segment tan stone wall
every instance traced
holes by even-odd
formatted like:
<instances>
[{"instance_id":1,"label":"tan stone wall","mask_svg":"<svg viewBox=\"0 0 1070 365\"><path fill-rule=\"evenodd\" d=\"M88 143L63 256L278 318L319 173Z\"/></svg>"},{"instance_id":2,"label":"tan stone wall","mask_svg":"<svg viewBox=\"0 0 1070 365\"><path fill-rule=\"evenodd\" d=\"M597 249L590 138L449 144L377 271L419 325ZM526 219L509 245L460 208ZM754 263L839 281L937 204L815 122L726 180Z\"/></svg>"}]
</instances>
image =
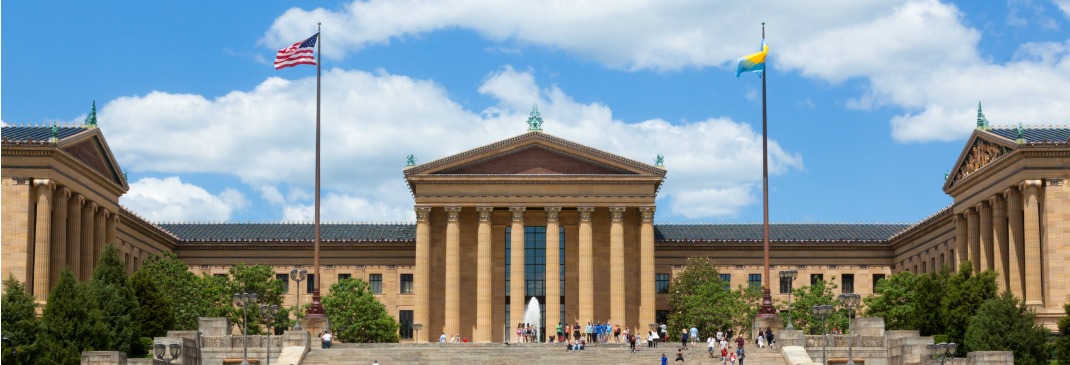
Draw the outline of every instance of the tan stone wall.
<instances>
[{"instance_id":1,"label":"tan stone wall","mask_svg":"<svg viewBox=\"0 0 1070 365\"><path fill-rule=\"evenodd\" d=\"M2 229L0 233L2 240L2 267L0 273L5 281L11 274L22 283L27 283L27 276L28 262L32 245L31 205L32 185L28 180L3 176L2 181L2 218Z\"/></svg>"}]
</instances>

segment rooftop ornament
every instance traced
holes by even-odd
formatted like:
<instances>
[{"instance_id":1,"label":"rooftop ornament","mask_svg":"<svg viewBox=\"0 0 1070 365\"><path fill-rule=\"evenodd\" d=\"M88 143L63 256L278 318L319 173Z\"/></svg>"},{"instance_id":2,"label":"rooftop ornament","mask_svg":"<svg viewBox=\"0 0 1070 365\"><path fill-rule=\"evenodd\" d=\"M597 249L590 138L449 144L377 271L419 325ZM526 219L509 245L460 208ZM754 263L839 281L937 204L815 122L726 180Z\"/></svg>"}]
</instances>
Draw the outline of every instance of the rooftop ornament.
<instances>
[{"instance_id":1,"label":"rooftop ornament","mask_svg":"<svg viewBox=\"0 0 1070 365\"><path fill-rule=\"evenodd\" d=\"M981 102L979 101L978 105L977 118L977 129L987 129L990 127L989 122L982 112Z\"/></svg>"},{"instance_id":2,"label":"rooftop ornament","mask_svg":"<svg viewBox=\"0 0 1070 365\"><path fill-rule=\"evenodd\" d=\"M655 166L660 167L664 167L664 157L662 154L658 154L655 159Z\"/></svg>"},{"instance_id":3,"label":"rooftop ornament","mask_svg":"<svg viewBox=\"0 0 1070 365\"><path fill-rule=\"evenodd\" d=\"M53 124L51 128L51 136L49 141L53 143L55 143L59 141L58 134L59 129L57 124Z\"/></svg>"},{"instance_id":4,"label":"rooftop ornament","mask_svg":"<svg viewBox=\"0 0 1070 365\"><path fill-rule=\"evenodd\" d=\"M413 154L408 154L406 157L406 166L415 166L416 162L415 158Z\"/></svg>"},{"instance_id":5,"label":"rooftop ornament","mask_svg":"<svg viewBox=\"0 0 1070 365\"><path fill-rule=\"evenodd\" d=\"M1019 123L1019 125L1016 130L1017 136L1016 143L1019 144L1023 144L1025 143L1024 134L1022 123Z\"/></svg>"},{"instance_id":6,"label":"rooftop ornament","mask_svg":"<svg viewBox=\"0 0 1070 365\"><path fill-rule=\"evenodd\" d=\"M95 99L92 104L92 108L90 113L85 119L84 123L85 127L90 128L97 128L97 114L95 104Z\"/></svg>"},{"instance_id":7,"label":"rooftop ornament","mask_svg":"<svg viewBox=\"0 0 1070 365\"><path fill-rule=\"evenodd\" d=\"M533 104L533 107L527 122L529 126L528 131L531 132L541 132L542 128L543 120L537 108L537 104Z\"/></svg>"}]
</instances>

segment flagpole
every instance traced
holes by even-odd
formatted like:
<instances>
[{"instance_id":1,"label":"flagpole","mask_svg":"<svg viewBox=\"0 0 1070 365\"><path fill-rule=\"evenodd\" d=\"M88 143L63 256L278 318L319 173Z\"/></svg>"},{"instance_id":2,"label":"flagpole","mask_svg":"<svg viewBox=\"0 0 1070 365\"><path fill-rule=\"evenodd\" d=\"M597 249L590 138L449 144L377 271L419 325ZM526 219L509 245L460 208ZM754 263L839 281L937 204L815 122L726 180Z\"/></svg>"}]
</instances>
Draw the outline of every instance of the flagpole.
<instances>
[{"instance_id":1,"label":"flagpole","mask_svg":"<svg viewBox=\"0 0 1070 365\"><path fill-rule=\"evenodd\" d=\"M759 310L759 316L764 315L767 317L776 317L776 311L772 305L770 281L769 228L769 208L768 185L768 147L766 88L766 83L768 76L768 60L766 60L764 69L761 74L762 84L762 93L763 153L763 241L764 284L762 305ZM765 34L765 24L763 21L762 26L762 39L764 48Z\"/></svg>"},{"instance_id":2,"label":"flagpole","mask_svg":"<svg viewBox=\"0 0 1070 365\"><path fill-rule=\"evenodd\" d=\"M316 115L315 170L314 245L314 286L312 303L307 315L316 317L325 316L320 298L320 285L321 281L319 256L321 238L320 229L320 177L321 163L320 142L321 136L320 129L321 111L320 113L321 99L321 52L322 42L321 23L317 23L317 80Z\"/></svg>"}]
</instances>

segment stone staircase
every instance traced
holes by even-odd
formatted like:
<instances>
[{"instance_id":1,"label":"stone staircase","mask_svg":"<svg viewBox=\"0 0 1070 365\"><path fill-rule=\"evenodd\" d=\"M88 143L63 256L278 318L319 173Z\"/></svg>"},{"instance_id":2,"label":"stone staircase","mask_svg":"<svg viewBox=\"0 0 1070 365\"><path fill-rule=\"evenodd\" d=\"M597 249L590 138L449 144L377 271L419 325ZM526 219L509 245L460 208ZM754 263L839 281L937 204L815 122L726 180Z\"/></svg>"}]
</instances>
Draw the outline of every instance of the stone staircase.
<instances>
[{"instance_id":1,"label":"stone staircase","mask_svg":"<svg viewBox=\"0 0 1070 365\"><path fill-rule=\"evenodd\" d=\"M588 346L585 351L565 352L564 345L556 344L514 344L510 347L499 344L407 344L336 344L330 349L312 349L300 365L320 365L347 364L368 365L376 361L383 365L402 364L433 364L437 365L456 364L511 364L524 365L547 364L587 364L602 365L625 364L659 364L662 352L668 357L670 365L674 363L677 346L662 344L657 348L648 348L642 345L639 352L631 353L626 345L613 343ZM788 365L778 350L749 348L745 365ZM710 358L703 343L699 348L684 350L686 364L693 365L697 364L720 365L720 357ZM286 363L272 362L278 365L290 365Z\"/></svg>"}]
</instances>

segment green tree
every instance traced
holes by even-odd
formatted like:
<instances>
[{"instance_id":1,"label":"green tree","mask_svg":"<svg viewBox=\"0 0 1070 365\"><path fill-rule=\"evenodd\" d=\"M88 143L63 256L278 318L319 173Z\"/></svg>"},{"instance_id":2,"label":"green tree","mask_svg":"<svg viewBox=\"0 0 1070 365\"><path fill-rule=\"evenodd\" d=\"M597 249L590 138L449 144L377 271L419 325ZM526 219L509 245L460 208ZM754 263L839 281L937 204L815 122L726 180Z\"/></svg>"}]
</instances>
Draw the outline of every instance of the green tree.
<instances>
[{"instance_id":1,"label":"green tree","mask_svg":"<svg viewBox=\"0 0 1070 365\"><path fill-rule=\"evenodd\" d=\"M839 307L839 301L833 291L839 287L834 281L817 280L813 285L793 289L793 301L791 306L793 326L805 333L816 334L822 333L822 322L820 317L813 313L813 307L817 305L832 305L838 309L828 315L825 322L825 330L829 332L836 329L843 333L847 333L848 325L848 311ZM830 279L835 281L835 276Z\"/></svg>"},{"instance_id":2,"label":"green tree","mask_svg":"<svg viewBox=\"0 0 1070 365\"><path fill-rule=\"evenodd\" d=\"M112 244L105 244L92 279L89 283L89 289L102 313L107 327L111 333L108 337L110 341L104 349L120 351L131 354L143 354L146 350L141 348L139 323L134 319L139 307L133 290L130 286L127 279L124 266L121 261L118 248Z\"/></svg>"},{"instance_id":3,"label":"green tree","mask_svg":"<svg viewBox=\"0 0 1070 365\"><path fill-rule=\"evenodd\" d=\"M173 330L194 330L198 329L200 317L219 317L224 316L229 305L221 298L226 290L221 285L226 281L208 276L198 276L189 271L188 265L180 260L174 253L167 252L162 256L154 256L149 258L139 271L144 271L159 288L169 295L172 300Z\"/></svg>"},{"instance_id":4,"label":"green tree","mask_svg":"<svg viewBox=\"0 0 1070 365\"><path fill-rule=\"evenodd\" d=\"M947 281L945 293L941 301L940 315L944 320L944 324L949 342L964 343L965 333L970 320L985 301L995 298L997 294L996 278L998 274L992 271L987 271L974 275L970 262L964 262L957 274L950 276ZM963 356L972 349L968 346L959 346L958 355Z\"/></svg>"},{"instance_id":5,"label":"green tree","mask_svg":"<svg viewBox=\"0 0 1070 365\"><path fill-rule=\"evenodd\" d=\"M1043 365L1048 363L1048 355L1046 349L1046 344L1049 333L1045 328L1035 322L1036 313L1026 306L1017 298L1005 291L1002 295L984 302L971 319L965 334L964 345L971 351L1013 351L1015 364L1028 365Z\"/></svg>"},{"instance_id":6,"label":"green tree","mask_svg":"<svg viewBox=\"0 0 1070 365\"><path fill-rule=\"evenodd\" d=\"M231 300L235 293L254 293L258 295L257 305L248 307L249 334L267 334L266 328L261 327L261 323L266 323L260 314L259 305L282 305L282 294L285 289L285 283L275 278L274 270L268 265L252 265L240 264L229 268L230 278L226 285L227 289L224 300ZM228 316L232 322L241 326L243 319L242 308L231 304Z\"/></svg>"},{"instance_id":7,"label":"green tree","mask_svg":"<svg viewBox=\"0 0 1070 365\"><path fill-rule=\"evenodd\" d=\"M110 332L95 299L86 285L78 283L69 269L65 269L62 273L59 281L51 293L41 319L41 329L38 335L38 364L56 364L63 365L80 363L81 351L105 350L111 341Z\"/></svg>"},{"instance_id":8,"label":"green tree","mask_svg":"<svg viewBox=\"0 0 1070 365\"><path fill-rule=\"evenodd\" d=\"M1064 304L1064 311L1067 315L1061 318L1060 318L1057 324L1060 335L1055 344L1055 349L1061 365L1070 365L1070 300L1068 303Z\"/></svg>"},{"instance_id":9,"label":"green tree","mask_svg":"<svg viewBox=\"0 0 1070 365\"><path fill-rule=\"evenodd\" d=\"M17 280L12 274L3 283L4 290L0 304L0 326L3 330L3 336L14 342L14 348L10 347L11 343L3 343L2 362L6 364L35 364L36 352L36 338L40 325L36 317L36 304L33 297L27 290L26 286ZM13 355L13 350L17 350L17 355Z\"/></svg>"},{"instance_id":10,"label":"green tree","mask_svg":"<svg viewBox=\"0 0 1070 365\"><path fill-rule=\"evenodd\" d=\"M895 330L918 329L923 336L929 336L942 333L943 323L939 316L944 287L949 274L946 267L942 272L919 275L907 271L899 272L877 284L877 293L863 298L867 308L867 316L884 318L887 330Z\"/></svg>"},{"instance_id":11,"label":"green tree","mask_svg":"<svg viewBox=\"0 0 1070 365\"><path fill-rule=\"evenodd\" d=\"M160 337L165 336L167 331L174 329L174 317L171 297L162 292L146 270L138 270L130 281L139 305L135 317L136 321L141 324L141 337Z\"/></svg>"},{"instance_id":12,"label":"green tree","mask_svg":"<svg viewBox=\"0 0 1070 365\"><path fill-rule=\"evenodd\" d=\"M339 342L368 343L399 342L399 323L387 313L385 306L375 298L367 282L360 279L346 278L332 285L329 294L322 296L321 302L331 324L332 331Z\"/></svg>"},{"instance_id":13,"label":"green tree","mask_svg":"<svg viewBox=\"0 0 1070 365\"><path fill-rule=\"evenodd\" d=\"M745 316L746 303L740 300L740 293L725 289L726 283L720 279L719 273L713 261L705 257L694 257L688 259L686 267L674 277L669 286L669 314L667 320L668 334L678 334L682 330L694 326L702 333L709 333L737 326L737 319Z\"/></svg>"}]
</instances>

